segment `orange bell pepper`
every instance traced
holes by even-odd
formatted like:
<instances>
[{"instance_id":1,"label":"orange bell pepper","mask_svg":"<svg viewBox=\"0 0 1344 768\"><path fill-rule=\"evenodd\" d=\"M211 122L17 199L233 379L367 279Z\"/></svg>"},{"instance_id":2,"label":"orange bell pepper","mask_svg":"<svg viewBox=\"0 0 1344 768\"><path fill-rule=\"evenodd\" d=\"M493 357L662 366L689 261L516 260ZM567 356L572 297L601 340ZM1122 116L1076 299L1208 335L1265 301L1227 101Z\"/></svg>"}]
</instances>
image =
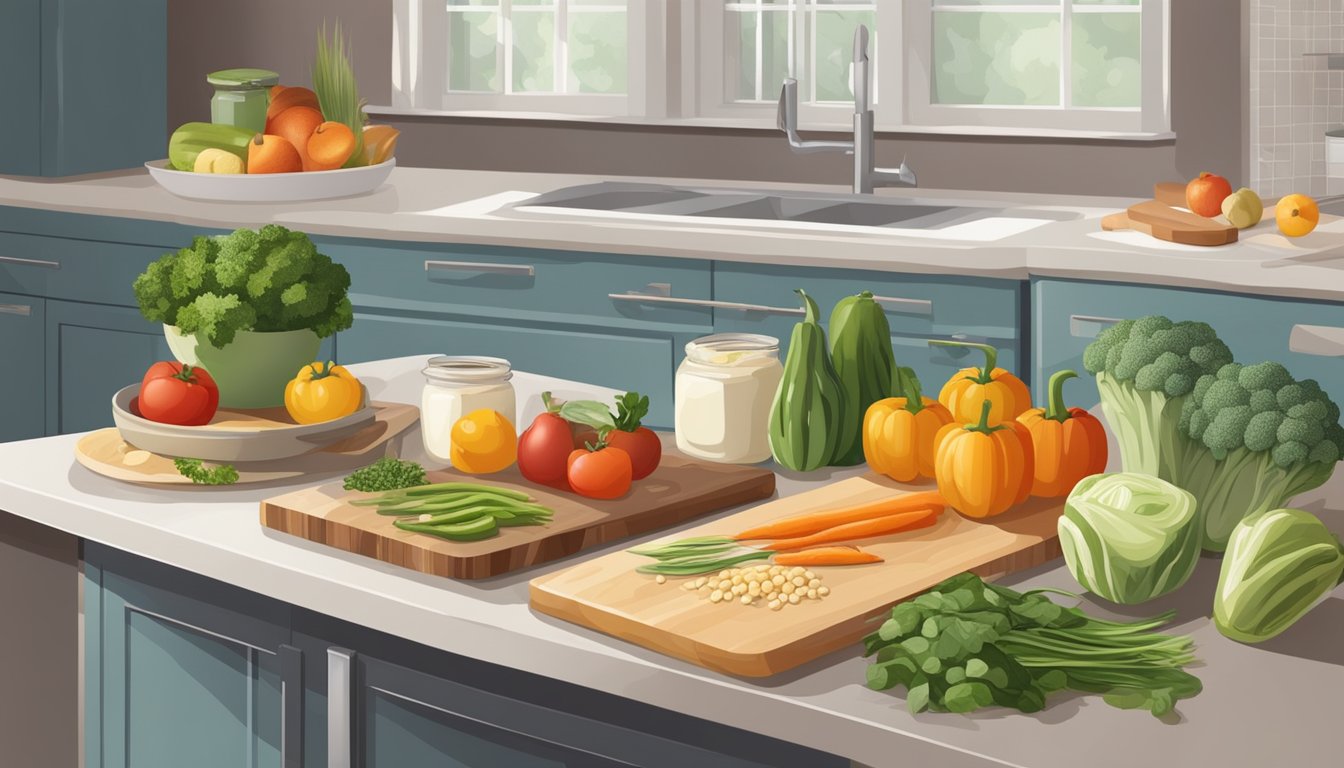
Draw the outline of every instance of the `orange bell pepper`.
<instances>
[{"instance_id":1,"label":"orange bell pepper","mask_svg":"<svg viewBox=\"0 0 1344 768\"><path fill-rule=\"evenodd\" d=\"M983 368L970 367L963 369L948 380L941 390L938 399L948 410L956 421L963 424L975 423L979 419L982 403L987 401L991 403L989 426L1015 420L1017 416L1032 407L1030 392L1023 381L1005 369L996 367L998 350L991 345L956 341L930 340L929 345L976 349L984 353L987 362Z\"/></svg>"},{"instance_id":2,"label":"orange bell pepper","mask_svg":"<svg viewBox=\"0 0 1344 768\"><path fill-rule=\"evenodd\" d=\"M872 470L899 482L910 482L919 477L933 478L934 474L935 437L942 427L953 422L952 414L941 403L922 396L918 382L913 376L901 376L903 396L888 398L873 403L865 414L862 433L863 452L868 464Z\"/></svg>"},{"instance_id":3,"label":"orange bell pepper","mask_svg":"<svg viewBox=\"0 0 1344 768\"><path fill-rule=\"evenodd\" d=\"M989 423L992 402L987 399L982 404L980 418L976 424L964 425L950 424L942 428L936 438L935 478L940 492L950 506L967 517L984 518L1000 514L1029 497L1034 474L1031 438L1024 426L1014 420L996 426Z\"/></svg>"},{"instance_id":4,"label":"orange bell pepper","mask_svg":"<svg viewBox=\"0 0 1344 768\"><path fill-rule=\"evenodd\" d=\"M1016 419L1027 428L1031 439L1034 458L1034 475L1031 495L1043 497L1059 497L1068 495L1075 485L1085 477L1104 471L1108 460L1107 436L1101 422L1082 408L1065 408L1062 392L1064 382L1078 375L1073 370L1060 370L1049 379L1047 407L1028 410Z\"/></svg>"}]
</instances>

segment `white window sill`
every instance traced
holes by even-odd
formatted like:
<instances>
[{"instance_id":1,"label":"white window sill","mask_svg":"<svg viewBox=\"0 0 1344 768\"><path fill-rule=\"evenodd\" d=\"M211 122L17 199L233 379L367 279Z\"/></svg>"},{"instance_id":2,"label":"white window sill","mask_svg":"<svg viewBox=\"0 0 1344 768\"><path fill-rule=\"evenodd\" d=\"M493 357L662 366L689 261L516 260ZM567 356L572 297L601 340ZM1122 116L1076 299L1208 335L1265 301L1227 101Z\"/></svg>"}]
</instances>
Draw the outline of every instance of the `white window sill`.
<instances>
[{"instance_id":1,"label":"white window sill","mask_svg":"<svg viewBox=\"0 0 1344 768\"><path fill-rule=\"evenodd\" d=\"M773 110L759 118L747 117L719 117L663 118L620 116L602 116L562 113L492 110L436 110L372 105L365 108L368 114L377 117L467 118L476 119L698 128L715 128L777 132ZM881 135L975 136L999 138L1037 138L1082 141L1127 142L1144 143L1169 141L1176 138L1175 132L1128 132L1038 128L1015 128L986 126L920 125L879 125L876 131ZM805 131L849 133L853 125L846 123L811 123L800 127Z\"/></svg>"}]
</instances>

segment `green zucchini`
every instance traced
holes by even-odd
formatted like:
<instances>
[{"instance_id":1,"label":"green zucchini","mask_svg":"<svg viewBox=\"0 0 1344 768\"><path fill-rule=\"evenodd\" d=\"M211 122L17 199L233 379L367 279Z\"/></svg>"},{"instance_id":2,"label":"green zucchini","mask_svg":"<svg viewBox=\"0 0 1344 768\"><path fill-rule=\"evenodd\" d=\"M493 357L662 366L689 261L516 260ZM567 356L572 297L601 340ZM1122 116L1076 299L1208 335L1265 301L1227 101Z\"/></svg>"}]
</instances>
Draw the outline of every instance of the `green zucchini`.
<instances>
[{"instance_id":1,"label":"green zucchini","mask_svg":"<svg viewBox=\"0 0 1344 768\"><path fill-rule=\"evenodd\" d=\"M834 464L852 466L863 462L862 423L869 406L876 401L893 396L893 374L895 363L891 342L889 325L885 313L869 291L845 298L836 303L830 318L829 331L830 355L844 395L845 413Z\"/></svg>"},{"instance_id":2,"label":"green zucchini","mask_svg":"<svg viewBox=\"0 0 1344 768\"><path fill-rule=\"evenodd\" d=\"M210 148L222 149L239 157L246 165L248 153L248 144L255 134L251 131L230 125L198 122L189 122L176 129L170 138L168 150L168 157L171 164L175 169L189 172L194 170L196 158L204 150Z\"/></svg>"},{"instance_id":3,"label":"green zucchini","mask_svg":"<svg viewBox=\"0 0 1344 768\"><path fill-rule=\"evenodd\" d=\"M827 350L825 333L818 319L819 311L815 301L802 290L797 290L806 306L805 318L794 327L781 381L774 400L769 421L769 443L776 462L787 468L798 471L810 471L829 464L835 458L845 417L843 392Z\"/></svg>"}]
</instances>

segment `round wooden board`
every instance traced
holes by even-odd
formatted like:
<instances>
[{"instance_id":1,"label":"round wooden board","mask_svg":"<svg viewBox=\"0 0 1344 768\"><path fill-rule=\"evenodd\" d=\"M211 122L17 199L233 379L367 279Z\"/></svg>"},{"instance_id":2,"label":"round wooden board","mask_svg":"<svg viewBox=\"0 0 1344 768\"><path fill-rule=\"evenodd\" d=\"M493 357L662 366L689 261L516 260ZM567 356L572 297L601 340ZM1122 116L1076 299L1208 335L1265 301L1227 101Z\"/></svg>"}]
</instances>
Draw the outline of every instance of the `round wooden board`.
<instances>
[{"instance_id":1,"label":"round wooden board","mask_svg":"<svg viewBox=\"0 0 1344 768\"><path fill-rule=\"evenodd\" d=\"M265 482L308 475L349 471L366 465L391 449L390 441L417 422L419 414L417 407L402 404L372 403L375 413L374 422L353 436L319 451L287 459L259 462L233 462L239 474L238 484ZM192 485L190 481L178 472L171 458L141 451L142 457L131 453L140 450L125 442L117 428L107 428L88 433L77 442L74 456L78 462L95 473L121 481L142 484ZM143 458L141 463L127 463L127 454L132 454L132 460Z\"/></svg>"}]
</instances>

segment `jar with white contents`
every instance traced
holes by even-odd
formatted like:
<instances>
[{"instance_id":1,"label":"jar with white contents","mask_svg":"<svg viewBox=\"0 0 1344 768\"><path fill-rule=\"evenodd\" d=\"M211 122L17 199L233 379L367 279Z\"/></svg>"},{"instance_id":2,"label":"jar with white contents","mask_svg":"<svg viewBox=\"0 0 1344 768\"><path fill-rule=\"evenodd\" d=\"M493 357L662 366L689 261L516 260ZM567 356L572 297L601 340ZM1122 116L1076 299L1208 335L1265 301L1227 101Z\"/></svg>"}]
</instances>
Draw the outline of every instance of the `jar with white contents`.
<instances>
[{"instance_id":1,"label":"jar with white contents","mask_svg":"<svg viewBox=\"0 0 1344 768\"><path fill-rule=\"evenodd\" d=\"M685 358L677 372L675 386L675 432L677 447L688 456L722 463L758 463L771 458L768 436L770 410L782 376L778 339L766 335L728 333L702 337L687 344Z\"/></svg>"},{"instance_id":2,"label":"jar with white contents","mask_svg":"<svg viewBox=\"0 0 1344 768\"><path fill-rule=\"evenodd\" d=\"M439 356L430 359L423 373L426 380L422 393L421 410L421 427L425 449L432 458L445 463L450 463L451 433L454 424L463 416L480 409L489 409L501 413L511 422L516 419L516 402L510 362L501 358L468 356Z\"/></svg>"}]
</instances>

